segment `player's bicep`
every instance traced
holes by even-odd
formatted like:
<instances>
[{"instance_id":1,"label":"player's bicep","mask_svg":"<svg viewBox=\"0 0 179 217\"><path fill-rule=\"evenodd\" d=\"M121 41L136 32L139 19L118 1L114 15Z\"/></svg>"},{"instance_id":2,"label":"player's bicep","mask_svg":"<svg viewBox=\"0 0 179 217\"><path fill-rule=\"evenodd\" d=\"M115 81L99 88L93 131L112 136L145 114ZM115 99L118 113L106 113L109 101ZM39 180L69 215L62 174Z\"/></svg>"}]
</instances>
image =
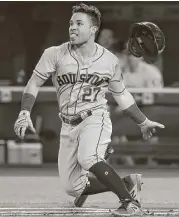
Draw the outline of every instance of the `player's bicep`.
<instances>
[{"instance_id":1,"label":"player's bicep","mask_svg":"<svg viewBox=\"0 0 179 217\"><path fill-rule=\"evenodd\" d=\"M55 48L53 47L49 47L51 48L46 49L42 55L33 72L38 76L45 80L47 80L51 74L55 72L56 70L56 63L55 52Z\"/></svg>"},{"instance_id":2,"label":"player's bicep","mask_svg":"<svg viewBox=\"0 0 179 217\"><path fill-rule=\"evenodd\" d=\"M108 89L109 89L110 92L114 94L120 94L124 92L125 88L125 86L123 82L123 77L121 67L118 65L120 64L118 64L115 69L115 72L113 78L110 80Z\"/></svg>"},{"instance_id":3,"label":"player's bicep","mask_svg":"<svg viewBox=\"0 0 179 217\"><path fill-rule=\"evenodd\" d=\"M35 86L40 87L44 84L46 80L38 76L37 74L33 73L30 79L30 82L35 85Z\"/></svg>"}]
</instances>

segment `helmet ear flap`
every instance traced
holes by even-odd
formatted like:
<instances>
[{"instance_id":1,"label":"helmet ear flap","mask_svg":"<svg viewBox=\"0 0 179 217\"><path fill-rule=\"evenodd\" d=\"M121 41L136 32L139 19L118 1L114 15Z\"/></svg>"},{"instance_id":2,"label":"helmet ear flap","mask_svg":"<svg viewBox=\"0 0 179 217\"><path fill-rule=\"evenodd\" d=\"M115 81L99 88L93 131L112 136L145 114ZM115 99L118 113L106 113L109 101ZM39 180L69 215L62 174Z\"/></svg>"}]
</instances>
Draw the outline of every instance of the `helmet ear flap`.
<instances>
[{"instance_id":1,"label":"helmet ear flap","mask_svg":"<svg viewBox=\"0 0 179 217\"><path fill-rule=\"evenodd\" d=\"M128 42L127 46L129 53L133 54L134 56L139 58L140 56L141 58L142 54L140 47L139 47L137 39L134 37L130 37Z\"/></svg>"}]
</instances>

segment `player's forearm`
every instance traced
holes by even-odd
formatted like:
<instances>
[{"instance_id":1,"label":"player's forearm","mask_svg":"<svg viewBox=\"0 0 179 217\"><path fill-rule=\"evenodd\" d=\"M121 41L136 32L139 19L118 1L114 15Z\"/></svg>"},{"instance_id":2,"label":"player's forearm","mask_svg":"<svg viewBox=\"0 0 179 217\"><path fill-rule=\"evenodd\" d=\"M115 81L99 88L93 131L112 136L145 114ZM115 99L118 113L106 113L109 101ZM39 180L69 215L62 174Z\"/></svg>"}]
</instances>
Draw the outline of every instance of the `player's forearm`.
<instances>
[{"instance_id":1,"label":"player's forearm","mask_svg":"<svg viewBox=\"0 0 179 217\"><path fill-rule=\"evenodd\" d=\"M141 112L136 103L132 95L126 90L121 94L119 95L114 95L113 93L113 96L121 109L124 113L132 119L135 123L139 124L143 123L146 119L146 116Z\"/></svg>"},{"instance_id":2,"label":"player's forearm","mask_svg":"<svg viewBox=\"0 0 179 217\"><path fill-rule=\"evenodd\" d=\"M21 110L26 110L30 112L31 112L32 109L36 99L40 87L44 82L41 78L37 77L34 73L28 82L24 90L22 98L21 106Z\"/></svg>"},{"instance_id":3,"label":"player's forearm","mask_svg":"<svg viewBox=\"0 0 179 217\"><path fill-rule=\"evenodd\" d=\"M34 91L30 91L33 89L29 88L26 88L24 91L22 98L21 105L21 111L24 110L31 112L32 109L35 102L38 91L35 87L33 90Z\"/></svg>"},{"instance_id":4,"label":"player's forearm","mask_svg":"<svg viewBox=\"0 0 179 217\"><path fill-rule=\"evenodd\" d=\"M23 94L30 94L34 96L36 99L37 93L38 95L39 88L35 83L31 82L31 80L29 80L28 83L25 88Z\"/></svg>"}]
</instances>

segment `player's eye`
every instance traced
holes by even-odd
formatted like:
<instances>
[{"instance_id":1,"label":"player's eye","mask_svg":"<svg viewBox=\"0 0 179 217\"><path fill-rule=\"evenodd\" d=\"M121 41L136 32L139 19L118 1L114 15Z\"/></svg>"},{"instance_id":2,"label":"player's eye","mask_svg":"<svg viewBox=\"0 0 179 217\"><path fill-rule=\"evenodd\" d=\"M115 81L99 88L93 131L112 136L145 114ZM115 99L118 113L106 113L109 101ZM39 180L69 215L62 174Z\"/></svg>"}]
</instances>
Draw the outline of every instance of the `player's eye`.
<instances>
[{"instance_id":1,"label":"player's eye","mask_svg":"<svg viewBox=\"0 0 179 217\"><path fill-rule=\"evenodd\" d=\"M69 23L70 27L71 26L75 23L71 21Z\"/></svg>"},{"instance_id":2,"label":"player's eye","mask_svg":"<svg viewBox=\"0 0 179 217\"><path fill-rule=\"evenodd\" d=\"M80 22L78 22L77 25L79 26L84 25Z\"/></svg>"}]
</instances>

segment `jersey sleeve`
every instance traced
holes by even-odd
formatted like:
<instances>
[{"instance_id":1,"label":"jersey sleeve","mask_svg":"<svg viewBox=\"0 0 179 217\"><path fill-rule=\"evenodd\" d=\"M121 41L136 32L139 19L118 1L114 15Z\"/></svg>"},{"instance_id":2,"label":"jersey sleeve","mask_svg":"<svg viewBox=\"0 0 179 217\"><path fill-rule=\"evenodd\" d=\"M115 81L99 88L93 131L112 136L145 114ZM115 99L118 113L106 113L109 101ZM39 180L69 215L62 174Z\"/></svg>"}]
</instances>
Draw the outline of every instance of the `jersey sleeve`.
<instances>
[{"instance_id":1,"label":"jersey sleeve","mask_svg":"<svg viewBox=\"0 0 179 217\"><path fill-rule=\"evenodd\" d=\"M109 82L108 90L113 94L117 95L123 93L124 89L125 91L125 86L123 82L123 77L121 65L120 66L119 61L115 66L114 70L114 74L110 81Z\"/></svg>"},{"instance_id":2,"label":"jersey sleeve","mask_svg":"<svg viewBox=\"0 0 179 217\"><path fill-rule=\"evenodd\" d=\"M56 59L55 55L56 51L55 47L51 47L46 49L45 50L36 66L33 72L43 79L48 79L50 75L56 71Z\"/></svg>"}]
</instances>

